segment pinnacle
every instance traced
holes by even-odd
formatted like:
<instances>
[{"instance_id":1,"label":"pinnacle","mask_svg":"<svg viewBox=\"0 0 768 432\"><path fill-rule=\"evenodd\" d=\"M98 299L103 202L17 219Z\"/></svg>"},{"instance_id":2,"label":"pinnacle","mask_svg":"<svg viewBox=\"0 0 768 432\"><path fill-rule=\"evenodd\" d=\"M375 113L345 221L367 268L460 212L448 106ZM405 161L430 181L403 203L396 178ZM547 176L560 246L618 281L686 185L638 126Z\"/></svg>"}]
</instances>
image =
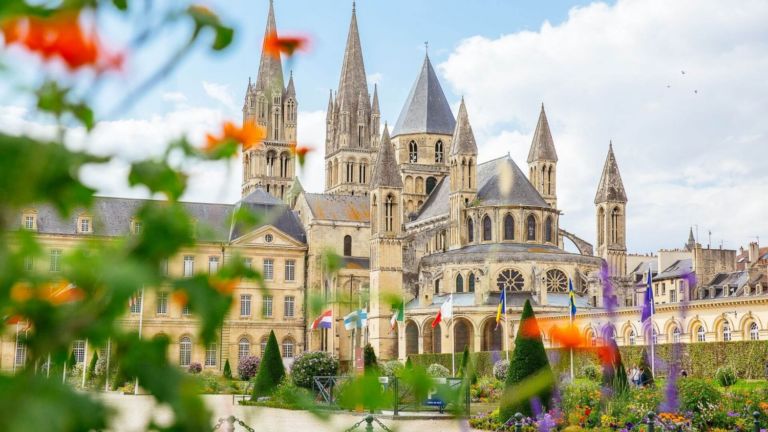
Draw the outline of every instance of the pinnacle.
<instances>
[{"instance_id":1,"label":"pinnacle","mask_svg":"<svg viewBox=\"0 0 768 432\"><path fill-rule=\"evenodd\" d=\"M616 159L613 151L612 140L609 144L609 148L601 177L595 199L595 204L606 202L614 202L625 203L628 201L623 184Z\"/></svg>"},{"instance_id":2,"label":"pinnacle","mask_svg":"<svg viewBox=\"0 0 768 432\"><path fill-rule=\"evenodd\" d=\"M469 120L464 98L462 97L453 137L452 155L461 154L468 154L477 155L477 144Z\"/></svg>"},{"instance_id":3,"label":"pinnacle","mask_svg":"<svg viewBox=\"0 0 768 432\"><path fill-rule=\"evenodd\" d=\"M527 160L529 164L536 161L550 161L557 162L558 159L543 103L542 102L539 117L532 141Z\"/></svg>"},{"instance_id":4,"label":"pinnacle","mask_svg":"<svg viewBox=\"0 0 768 432\"><path fill-rule=\"evenodd\" d=\"M385 124L380 143L378 156L371 182L371 189L379 187L396 188L403 188L402 180L394 152L394 148L391 142L387 124Z\"/></svg>"}]
</instances>

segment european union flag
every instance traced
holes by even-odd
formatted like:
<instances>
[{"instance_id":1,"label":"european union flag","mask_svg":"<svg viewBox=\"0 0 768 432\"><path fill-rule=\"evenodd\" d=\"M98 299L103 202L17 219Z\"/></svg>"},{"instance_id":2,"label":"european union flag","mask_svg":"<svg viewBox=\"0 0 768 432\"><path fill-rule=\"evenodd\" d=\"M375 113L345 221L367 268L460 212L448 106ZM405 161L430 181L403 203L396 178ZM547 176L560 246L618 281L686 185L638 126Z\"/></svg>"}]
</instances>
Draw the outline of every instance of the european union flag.
<instances>
[{"instance_id":1,"label":"european union flag","mask_svg":"<svg viewBox=\"0 0 768 432\"><path fill-rule=\"evenodd\" d=\"M641 322L645 322L655 314L654 299L652 284L652 275L649 267L647 278L647 284L641 318Z\"/></svg>"}]
</instances>

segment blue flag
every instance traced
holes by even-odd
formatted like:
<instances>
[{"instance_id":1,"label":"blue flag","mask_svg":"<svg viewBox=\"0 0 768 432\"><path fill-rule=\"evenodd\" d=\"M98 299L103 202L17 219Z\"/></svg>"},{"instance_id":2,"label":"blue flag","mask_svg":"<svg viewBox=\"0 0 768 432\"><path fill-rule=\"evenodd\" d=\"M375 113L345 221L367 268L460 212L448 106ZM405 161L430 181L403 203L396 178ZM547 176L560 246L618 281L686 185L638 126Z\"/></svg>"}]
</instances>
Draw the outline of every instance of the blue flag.
<instances>
[{"instance_id":1,"label":"blue flag","mask_svg":"<svg viewBox=\"0 0 768 432\"><path fill-rule=\"evenodd\" d=\"M652 284L652 275L649 267L647 279L647 284L642 311L641 320L643 323L652 317L655 312L654 301L653 289Z\"/></svg>"},{"instance_id":2,"label":"blue flag","mask_svg":"<svg viewBox=\"0 0 768 432\"><path fill-rule=\"evenodd\" d=\"M572 281L573 280L569 279L569 310L571 318L572 318L576 315L577 307L576 309L575 298L575 294L573 286Z\"/></svg>"}]
</instances>

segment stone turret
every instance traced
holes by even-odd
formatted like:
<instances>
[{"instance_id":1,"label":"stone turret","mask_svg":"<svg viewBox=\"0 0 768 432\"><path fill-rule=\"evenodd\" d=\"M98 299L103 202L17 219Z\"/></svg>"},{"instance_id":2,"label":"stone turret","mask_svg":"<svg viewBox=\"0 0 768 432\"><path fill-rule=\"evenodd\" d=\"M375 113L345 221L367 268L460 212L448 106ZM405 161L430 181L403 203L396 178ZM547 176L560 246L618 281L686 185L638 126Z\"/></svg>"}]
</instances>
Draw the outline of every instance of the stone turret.
<instances>
[{"instance_id":1,"label":"stone turret","mask_svg":"<svg viewBox=\"0 0 768 432\"><path fill-rule=\"evenodd\" d=\"M527 160L529 167L529 179L540 194L551 207L557 208L556 185L556 168L558 159L548 121L543 104L542 104L540 113Z\"/></svg>"},{"instance_id":2,"label":"stone turret","mask_svg":"<svg viewBox=\"0 0 768 432\"><path fill-rule=\"evenodd\" d=\"M476 227L467 225L471 222L466 221L464 209L469 206L476 197L477 189L477 174L476 170L477 150L477 144L469 120L463 97L462 99L452 140L452 146L450 154L450 190L449 194L450 212L450 231L449 248L456 249L467 243L468 231L474 231Z\"/></svg>"},{"instance_id":3,"label":"stone turret","mask_svg":"<svg viewBox=\"0 0 768 432\"><path fill-rule=\"evenodd\" d=\"M612 276L625 276L627 272L626 265L626 205L628 201L611 143L609 143L609 148L594 202L596 206L597 218L597 254L606 261Z\"/></svg>"}]
</instances>

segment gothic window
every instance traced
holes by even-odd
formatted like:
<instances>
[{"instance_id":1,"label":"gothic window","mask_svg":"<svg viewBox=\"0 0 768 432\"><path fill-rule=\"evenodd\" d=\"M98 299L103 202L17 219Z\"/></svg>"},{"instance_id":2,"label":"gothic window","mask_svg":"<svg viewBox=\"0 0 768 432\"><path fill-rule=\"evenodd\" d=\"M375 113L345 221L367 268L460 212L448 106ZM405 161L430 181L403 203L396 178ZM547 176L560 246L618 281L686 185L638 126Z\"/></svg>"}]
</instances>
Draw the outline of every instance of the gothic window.
<instances>
[{"instance_id":1,"label":"gothic window","mask_svg":"<svg viewBox=\"0 0 768 432\"><path fill-rule=\"evenodd\" d=\"M545 187L546 171L546 167L544 166L543 165L541 169L542 173L540 180L539 190L542 190L540 191L545 192Z\"/></svg>"},{"instance_id":2,"label":"gothic window","mask_svg":"<svg viewBox=\"0 0 768 432\"><path fill-rule=\"evenodd\" d=\"M472 188L472 180L473 162L471 158L468 163L468 167L467 171L468 177L467 181L468 183L468 188Z\"/></svg>"},{"instance_id":3,"label":"gothic window","mask_svg":"<svg viewBox=\"0 0 768 432\"><path fill-rule=\"evenodd\" d=\"M482 221L483 237L483 241L491 241L492 239L492 226L491 219L488 215L484 216Z\"/></svg>"},{"instance_id":4,"label":"gothic window","mask_svg":"<svg viewBox=\"0 0 768 432\"><path fill-rule=\"evenodd\" d=\"M393 229L394 203L394 199L392 195L388 195L386 199L385 208L385 231L389 232L394 230Z\"/></svg>"},{"instance_id":5,"label":"gothic window","mask_svg":"<svg viewBox=\"0 0 768 432\"><path fill-rule=\"evenodd\" d=\"M597 227L598 235L598 246L602 246L604 242L605 226L605 211L601 206L598 211L598 229Z\"/></svg>"},{"instance_id":6,"label":"gothic window","mask_svg":"<svg viewBox=\"0 0 768 432\"><path fill-rule=\"evenodd\" d=\"M511 214L507 214L504 218L504 240L514 240L514 219Z\"/></svg>"},{"instance_id":7,"label":"gothic window","mask_svg":"<svg viewBox=\"0 0 768 432\"><path fill-rule=\"evenodd\" d=\"M759 328L757 324L758 323L752 322L750 325L750 340L759 340Z\"/></svg>"},{"instance_id":8,"label":"gothic window","mask_svg":"<svg viewBox=\"0 0 768 432\"><path fill-rule=\"evenodd\" d=\"M505 269L498 274L497 281L497 288L500 290L522 291L524 286L524 278L520 272L516 270L512 269Z\"/></svg>"},{"instance_id":9,"label":"gothic window","mask_svg":"<svg viewBox=\"0 0 768 432\"><path fill-rule=\"evenodd\" d=\"M470 243L474 241L474 227L473 220L472 218L468 218L467 223L467 241Z\"/></svg>"},{"instance_id":10,"label":"gothic window","mask_svg":"<svg viewBox=\"0 0 768 432\"><path fill-rule=\"evenodd\" d=\"M468 292L474 292L475 290L475 277L473 273L471 271L468 276Z\"/></svg>"},{"instance_id":11,"label":"gothic window","mask_svg":"<svg viewBox=\"0 0 768 432\"><path fill-rule=\"evenodd\" d=\"M189 366L191 362L192 350L192 344L191 339L187 336L185 336L180 339L179 360L179 366Z\"/></svg>"},{"instance_id":12,"label":"gothic window","mask_svg":"<svg viewBox=\"0 0 768 432\"><path fill-rule=\"evenodd\" d=\"M361 125L359 125L358 128L358 147L363 147L364 127Z\"/></svg>"},{"instance_id":13,"label":"gothic window","mask_svg":"<svg viewBox=\"0 0 768 432\"><path fill-rule=\"evenodd\" d=\"M435 162L438 163L442 163L443 161L443 142L440 140L438 140L435 145Z\"/></svg>"},{"instance_id":14,"label":"gothic window","mask_svg":"<svg viewBox=\"0 0 768 432\"><path fill-rule=\"evenodd\" d=\"M455 292L460 293L462 293L464 290L463 276L459 273L456 278L456 287Z\"/></svg>"},{"instance_id":15,"label":"gothic window","mask_svg":"<svg viewBox=\"0 0 768 432\"><path fill-rule=\"evenodd\" d=\"M272 151L268 151L266 157L267 172L266 175L269 176L273 176L274 174L274 170L275 162L277 158L277 156L276 152Z\"/></svg>"},{"instance_id":16,"label":"gothic window","mask_svg":"<svg viewBox=\"0 0 768 432\"><path fill-rule=\"evenodd\" d=\"M529 215L527 219L527 224L526 222L527 230L527 240L530 241L535 241L536 239L536 220L534 216L533 215Z\"/></svg>"},{"instance_id":17,"label":"gothic window","mask_svg":"<svg viewBox=\"0 0 768 432\"><path fill-rule=\"evenodd\" d=\"M272 137L275 141L280 139L279 135L280 129L279 130L280 122L280 114L279 109L276 108L273 115L273 132Z\"/></svg>"},{"instance_id":18,"label":"gothic window","mask_svg":"<svg viewBox=\"0 0 768 432\"><path fill-rule=\"evenodd\" d=\"M619 243L619 238L618 234L620 214L618 207L613 209L611 216L611 243Z\"/></svg>"},{"instance_id":19,"label":"gothic window","mask_svg":"<svg viewBox=\"0 0 768 432\"><path fill-rule=\"evenodd\" d=\"M546 221L545 228L545 241L551 243L553 242L553 221L551 217L548 217Z\"/></svg>"},{"instance_id":20,"label":"gothic window","mask_svg":"<svg viewBox=\"0 0 768 432\"><path fill-rule=\"evenodd\" d=\"M343 245L343 252L344 256L351 256L352 243L352 239L350 235L346 235L344 236Z\"/></svg>"},{"instance_id":21,"label":"gothic window","mask_svg":"<svg viewBox=\"0 0 768 432\"><path fill-rule=\"evenodd\" d=\"M436 185L437 181L435 177L428 177L426 180L426 194L429 195L434 189Z\"/></svg>"},{"instance_id":22,"label":"gothic window","mask_svg":"<svg viewBox=\"0 0 768 432\"><path fill-rule=\"evenodd\" d=\"M435 294L439 294L440 292L440 279L435 279L434 284L434 292Z\"/></svg>"},{"instance_id":23,"label":"gothic window","mask_svg":"<svg viewBox=\"0 0 768 432\"><path fill-rule=\"evenodd\" d=\"M367 181L367 172L366 174L367 168L367 161L363 160L359 165L359 180L361 184L365 184Z\"/></svg>"},{"instance_id":24,"label":"gothic window","mask_svg":"<svg viewBox=\"0 0 768 432\"><path fill-rule=\"evenodd\" d=\"M553 193L553 186L552 188L553 183L552 178L553 172L553 168L551 165L548 170L547 187L547 193L550 195L554 194Z\"/></svg>"},{"instance_id":25,"label":"gothic window","mask_svg":"<svg viewBox=\"0 0 768 432\"><path fill-rule=\"evenodd\" d=\"M373 195L372 200L371 224L371 228L372 232L376 232L378 227L379 216L377 210L377 200L376 195Z\"/></svg>"},{"instance_id":26,"label":"gothic window","mask_svg":"<svg viewBox=\"0 0 768 432\"><path fill-rule=\"evenodd\" d=\"M418 147L415 141L410 141L409 144L409 162L412 163L416 163L418 160Z\"/></svg>"},{"instance_id":27,"label":"gothic window","mask_svg":"<svg viewBox=\"0 0 768 432\"><path fill-rule=\"evenodd\" d=\"M418 327L413 321L409 321L406 326L405 332L406 346L406 355L418 354Z\"/></svg>"},{"instance_id":28,"label":"gothic window","mask_svg":"<svg viewBox=\"0 0 768 432\"><path fill-rule=\"evenodd\" d=\"M568 291L568 281L567 277L564 272L558 269L552 269L547 271L545 277L547 290L550 292L560 292L564 293Z\"/></svg>"}]
</instances>

